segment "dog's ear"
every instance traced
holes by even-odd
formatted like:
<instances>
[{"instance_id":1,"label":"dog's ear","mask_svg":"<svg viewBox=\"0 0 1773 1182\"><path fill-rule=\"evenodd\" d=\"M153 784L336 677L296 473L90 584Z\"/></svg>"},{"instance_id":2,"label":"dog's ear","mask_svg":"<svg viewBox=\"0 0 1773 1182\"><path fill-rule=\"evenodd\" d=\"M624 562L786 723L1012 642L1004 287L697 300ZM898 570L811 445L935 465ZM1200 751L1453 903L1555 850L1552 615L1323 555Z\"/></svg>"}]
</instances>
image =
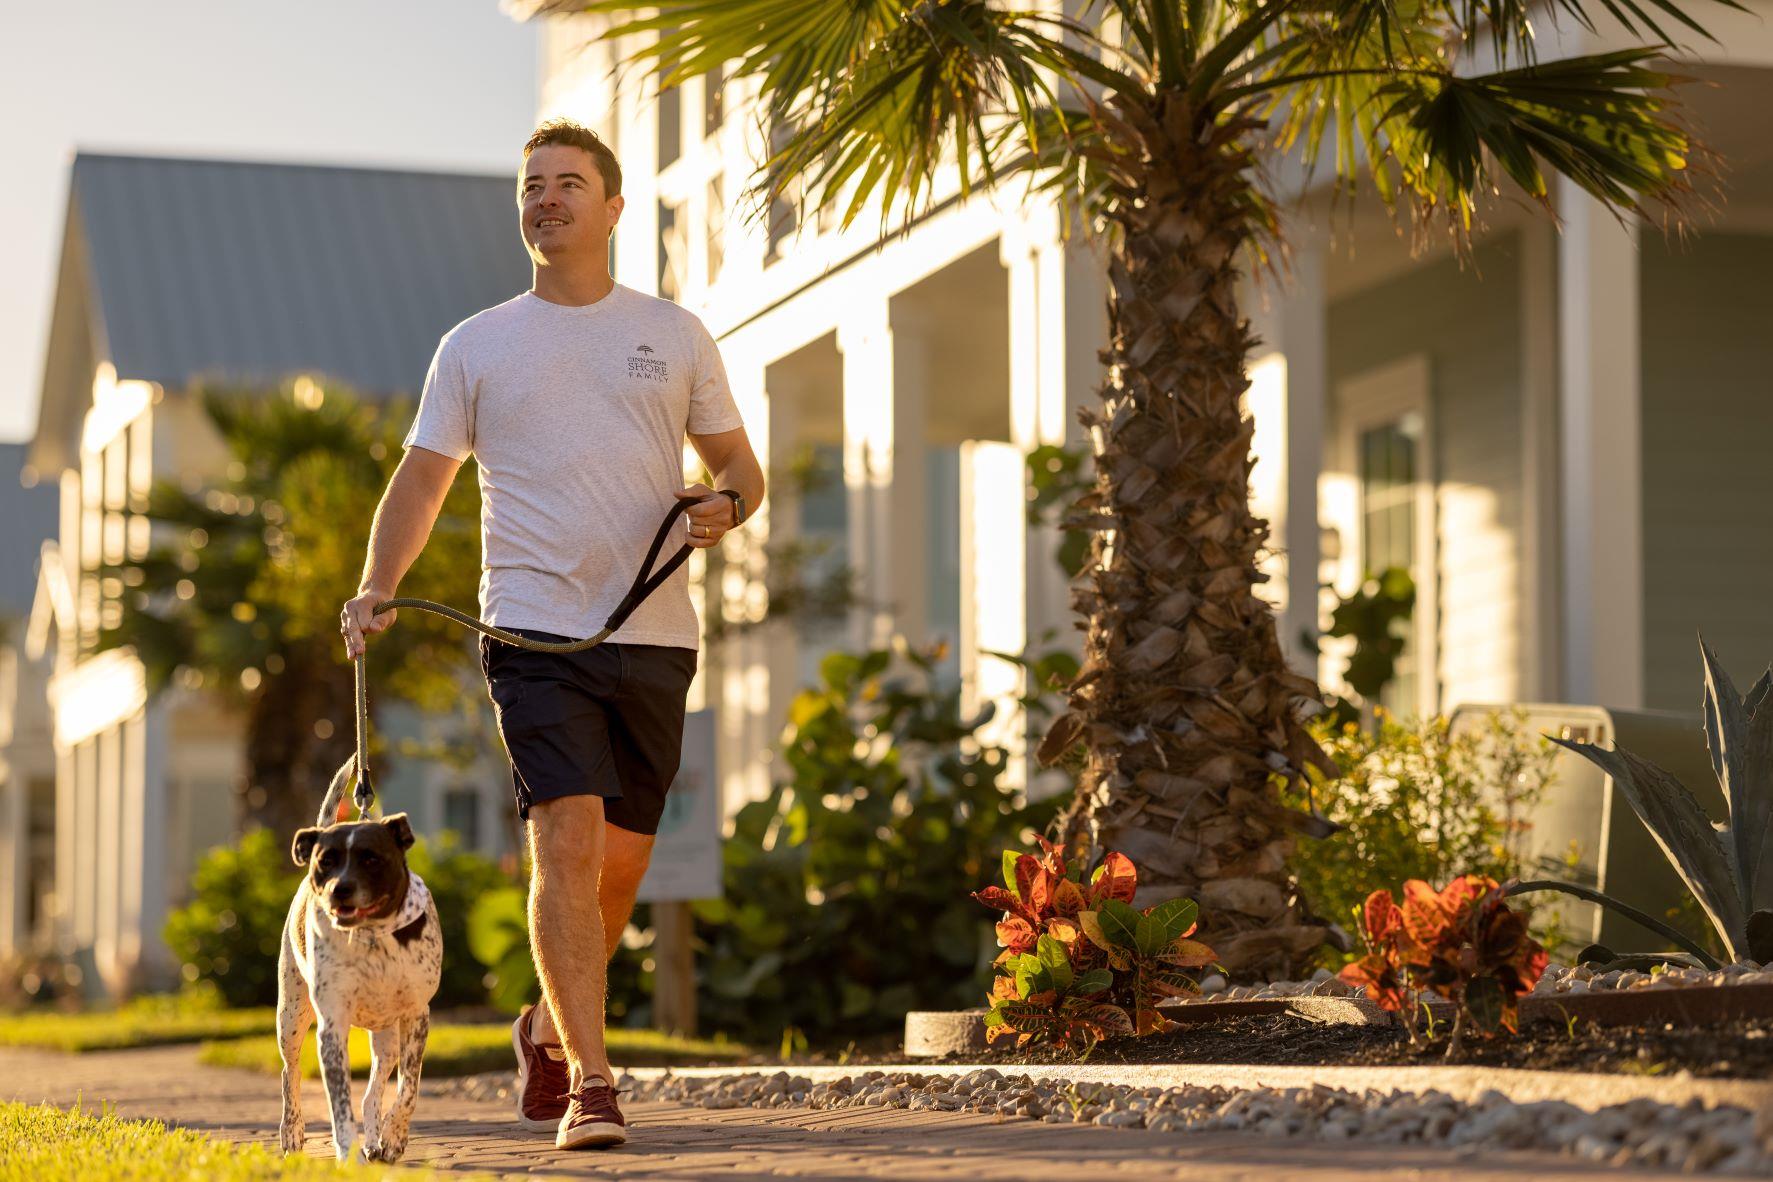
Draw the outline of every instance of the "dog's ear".
<instances>
[{"instance_id":1,"label":"dog's ear","mask_svg":"<svg viewBox=\"0 0 1773 1182\"><path fill-rule=\"evenodd\" d=\"M403 851L411 848L415 842L415 836L406 813L402 812L384 817L382 823L393 835L398 845Z\"/></svg>"},{"instance_id":2,"label":"dog's ear","mask_svg":"<svg viewBox=\"0 0 1773 1182\"><path fill-rule=\"evenodd\" d=\"M300 830L296 833L292 847L292 856L296 866L307 867L315 845L322 831L316 827L308 827Z\"/></svg>"}]
</instances>

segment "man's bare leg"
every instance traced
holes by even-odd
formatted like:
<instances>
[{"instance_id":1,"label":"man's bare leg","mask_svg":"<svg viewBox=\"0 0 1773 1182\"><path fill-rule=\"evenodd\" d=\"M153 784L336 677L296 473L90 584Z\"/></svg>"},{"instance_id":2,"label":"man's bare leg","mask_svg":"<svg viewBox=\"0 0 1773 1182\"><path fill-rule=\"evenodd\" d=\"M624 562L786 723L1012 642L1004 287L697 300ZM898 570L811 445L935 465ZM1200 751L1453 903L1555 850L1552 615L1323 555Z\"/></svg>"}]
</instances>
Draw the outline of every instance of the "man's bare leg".
<instances>
[{"instance_id":1,"label":"man's bare leg","mask_svg":"<svg viewBox=\"0 0 1773 1182\"><path fill-rule=\"evenodd\" d=\"M588 795L557 798L532 805L528 826L532 864L529 916L533 952L546 1008L559 1017L547 1041L559 1041L566 1053L574 1088L593 1075L612 1079L604 1038L607 963L604 958L583 956L583 949L607 947L598 898L606 842L602 798Z\"/></svg>"},{"instance_id":2,"label":"man's bare leg","mask_svg":"<svg viewBox=\"0 0 1773 1182\"><path fill-rule=\"evenodd\" d=\"M606 822L604 829L605 847L598 893L600 917L602 921L607 961L615 952L631 917L640 883L648 866L655 839L653 835L636 833ZM553 1043L559 1041L546 997L531 1012L529 1037L536 1043Z\"/></svg>"}]
</instances>

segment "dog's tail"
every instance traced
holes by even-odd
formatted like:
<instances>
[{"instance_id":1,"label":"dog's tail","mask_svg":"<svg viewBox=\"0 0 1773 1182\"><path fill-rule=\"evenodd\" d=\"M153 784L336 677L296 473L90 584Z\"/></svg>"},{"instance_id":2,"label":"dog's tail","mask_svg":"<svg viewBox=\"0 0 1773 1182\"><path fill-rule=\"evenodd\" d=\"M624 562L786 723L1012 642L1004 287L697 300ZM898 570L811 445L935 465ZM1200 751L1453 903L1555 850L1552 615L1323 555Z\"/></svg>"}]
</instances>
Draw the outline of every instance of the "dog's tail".
<instances>
[{"instance_id":1,"label":"dog's tail","mask_svg":"<svg viewBox=\"0 0 1773 1182\"><path fill-rule=\"evenodd\" d=\"M354 777L356 758L354 753L341 766L332 779L317 817L316 824L322 828L337 823L339 808Z\"/></svg>"}]
</instances>

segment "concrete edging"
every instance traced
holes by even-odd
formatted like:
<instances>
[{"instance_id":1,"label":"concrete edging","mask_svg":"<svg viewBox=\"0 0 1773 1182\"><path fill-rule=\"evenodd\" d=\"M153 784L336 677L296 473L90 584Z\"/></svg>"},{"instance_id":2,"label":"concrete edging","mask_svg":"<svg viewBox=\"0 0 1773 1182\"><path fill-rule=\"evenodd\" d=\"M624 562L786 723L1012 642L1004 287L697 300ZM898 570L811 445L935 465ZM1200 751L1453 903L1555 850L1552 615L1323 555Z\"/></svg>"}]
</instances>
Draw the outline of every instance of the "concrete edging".
<instances>
[{"instance_id":1,"label":"concrete edging","mask_svg":"<svg viewBox=\"0 0 1773 1182\"><path fill-rule=\"evenodd\" d=\"M1366 998L1352 997L1304 996L1305 997L1232 1001L1202 1001L1160 1007L1163 1014L1174 1022L1189 1024L1221 1021L1233 1018L1287 1014L1324 1024L1388 1025L1394 1018ZM906 1014L904 1048L907 1057L938 1057L983 1049L986 1045L983 1009L955 1011L914 1011Z\"/></svg>"}]
</instances>

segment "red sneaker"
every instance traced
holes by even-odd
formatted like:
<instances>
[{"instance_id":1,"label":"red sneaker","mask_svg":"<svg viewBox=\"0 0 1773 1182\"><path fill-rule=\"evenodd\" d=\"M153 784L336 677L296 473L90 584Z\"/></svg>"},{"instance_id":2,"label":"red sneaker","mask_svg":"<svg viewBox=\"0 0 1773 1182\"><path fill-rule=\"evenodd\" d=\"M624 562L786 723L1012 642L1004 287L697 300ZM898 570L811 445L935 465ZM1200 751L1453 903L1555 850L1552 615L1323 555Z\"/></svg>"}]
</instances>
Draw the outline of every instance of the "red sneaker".
<instances>
[{"instance_id":1,"label":"red sneaker","mask_svg":"<svg viewBox=\"0 0 1773 1182\"><path fill-rule=\"evenodd\" d=\"M562 1047L557 1044L537 1044L529 1037L530 1021L534 1006L526 1006L512 1026L512 1040L518 1063L518 1124L527 1131L547 1132L556 1130L568 1110L567 1094L570 1083L569 1067Z\"/></svg>"},{"instance_id":2,"label":"red sneaker","mask_svg":"<svg viewBox=\"0 0 1773 1182\"><path fill-rule=\"evenodd\" d=\"M577 1090L568 1093L566 1114L560 1121L555 1144L559 1149L605 1148L620 1145L626 1142L625 1120L617 1104L614 1088L599 1077L594 1077Z\"/></svg>"}]
</instances>

